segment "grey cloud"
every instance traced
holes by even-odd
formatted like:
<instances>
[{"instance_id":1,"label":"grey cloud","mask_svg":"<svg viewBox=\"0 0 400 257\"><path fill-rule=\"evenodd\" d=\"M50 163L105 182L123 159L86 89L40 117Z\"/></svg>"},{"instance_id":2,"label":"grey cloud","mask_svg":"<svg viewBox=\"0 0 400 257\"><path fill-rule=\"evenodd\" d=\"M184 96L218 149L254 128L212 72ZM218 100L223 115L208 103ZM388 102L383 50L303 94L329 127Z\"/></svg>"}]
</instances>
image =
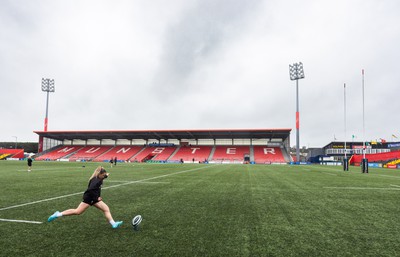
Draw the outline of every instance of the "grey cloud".
<instances>
[{"instance_id":1,"label":"grey cloud","mask_svg":"<svg viewBox=\"0 0 400 257\"><path fill-rule=\"evenodd\" d=\"M213 55L218 55L218 51L223 47L224 43L235 39L245 27L244 23L250 17L249 13L261 2L257 0L245 1L236 1L220 0L216 1L208 0L206 1L198 1L196 5L190 10L181 14L176 23L172 23L166 31L162 49L161 62L155 84L156 90L160 90L161 94L169 91L180 90L187 90L192 87L187 83L187 79L192 75L193 71L201 67L206 59Z\"/></svg>"}]
</instances>

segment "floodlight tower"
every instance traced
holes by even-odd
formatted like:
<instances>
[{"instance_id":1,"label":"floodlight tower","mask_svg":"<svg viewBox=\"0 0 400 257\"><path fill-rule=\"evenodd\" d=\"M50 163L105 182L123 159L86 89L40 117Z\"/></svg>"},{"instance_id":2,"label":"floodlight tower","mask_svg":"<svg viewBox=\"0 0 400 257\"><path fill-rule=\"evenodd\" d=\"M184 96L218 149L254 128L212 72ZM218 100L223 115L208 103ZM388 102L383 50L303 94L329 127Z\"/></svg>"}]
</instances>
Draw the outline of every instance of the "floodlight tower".
<instances>
[{"instance_id":1,"label":"floodlight tower","mask_svg":"<svg viewBox=\"0 0 400 257\"><path fill-rule=\"evenodd\" d=\"M49 93L51 92L55 92L55 84L54 79L50 79L46 78L47 79L42 78L42 90L43 92L47 92L46 110L46 114L44 124L44 131L47 131L48 123L48 111Z\"/></svg>"},{"instance_id":2,"label":"floodlight tower","mask_svg":"<svg viewBox=\"0 0 400 257\"><path fill-rule=\"evenodd\" d=\"M362 173L368 173L368 159L366 159L366 154L365 135L365 110L364 91L364 69L362 69L362 108L363 112L362 110L363 119L362 117L363 123L363 157L361 165L362 171Z\"/></svg>"},{"instance_id":3,"label":"floodlight tower","mask_svg":"<svg viewBox=\"0 0 400 257\"><path fill-rule=\"evenodd\" d=\"M293 65L289 65L290 80L296 80L296 162L300 162L300 157L299 146L300 148L299 141L299 129L300 125L299 108L299 96L298 81L299 79L303 79L305 77L304 74L303 65L300 61L299 63L294 63Z\"/></svg>"},{"instance_id":4,"label":"floodlight tower","mask_svg":"<svg viewBox=\"0 0 400 257\"><path fill-rule=\"evenodd\" d=\"M46 133L48 126L48 111L49 93L51 92L55 92L55 84L54 79L44 78L42 78L42 80L41 87L43 92L47 92L46 110L46 114L44 122L44 130ZM40 135L39 142L39 152L43 151L43 139Z\"/></svg>"},{"instance_id":5,"label":"floodlight tower","mask_svg":"<svg viewBox=\"0 0 400 257\"><path fill-rule=\"evenodd\" d=\"M346 111L346 85L344 82L344 133L345 137L344 144L344 152L343 167L344 171L348 171L348 167L347 150L347 140L346 142L347 134L347 128Z\"/></svg>"}]
</instances>

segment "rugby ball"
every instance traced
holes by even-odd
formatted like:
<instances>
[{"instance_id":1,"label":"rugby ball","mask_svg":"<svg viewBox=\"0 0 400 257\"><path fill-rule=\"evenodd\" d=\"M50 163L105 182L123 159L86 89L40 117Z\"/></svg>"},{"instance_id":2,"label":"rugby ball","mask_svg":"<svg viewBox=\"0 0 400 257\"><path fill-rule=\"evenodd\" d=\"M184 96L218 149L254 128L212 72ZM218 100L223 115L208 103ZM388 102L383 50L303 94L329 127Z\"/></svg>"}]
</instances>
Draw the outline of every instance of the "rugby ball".
<instances>
[{"instance_id":1,"label":"rugby ball","mask_svg":"<svg viewBox=\"0 0 400 257\"><path fill-rule=\"evenodd\" d=\"M132 225L134 229L135 230L139 230L139 224L140 224L142 220L142 216L140 215L136 215L132 220Z\"/></svg>"}]
</instances>

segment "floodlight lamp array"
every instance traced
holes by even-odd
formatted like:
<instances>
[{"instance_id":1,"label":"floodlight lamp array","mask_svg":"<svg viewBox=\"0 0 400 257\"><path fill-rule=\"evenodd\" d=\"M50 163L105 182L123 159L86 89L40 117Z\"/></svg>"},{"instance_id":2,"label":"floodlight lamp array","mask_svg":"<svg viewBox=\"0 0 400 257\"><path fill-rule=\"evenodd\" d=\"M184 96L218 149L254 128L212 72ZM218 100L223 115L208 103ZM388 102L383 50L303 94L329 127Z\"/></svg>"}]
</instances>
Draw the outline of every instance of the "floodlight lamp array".
<instances>
[{"instance_id":1,"label":"floodlight lamp array","mask_svg":"<svg viewBox=\"0 0 400 257\"><path fill-rule=\"evenodd\" d=\"M55 83L54 79L42 78L42 82L41 87L42 85L42 91L47 92L55 92Z\"/></svg>"},{"instance_id":2,"label":"floodlight lamp array","mask_svg":"<svg viewBox=\"0 0 400 257\"><path fill-rule=\"evenodd\" d=\"M289 65L290 80L294 80L303 79L305 77L303 68L303 64L300 62L298 63L294 63L293 65Z\"/></svg>"}]
</instances>

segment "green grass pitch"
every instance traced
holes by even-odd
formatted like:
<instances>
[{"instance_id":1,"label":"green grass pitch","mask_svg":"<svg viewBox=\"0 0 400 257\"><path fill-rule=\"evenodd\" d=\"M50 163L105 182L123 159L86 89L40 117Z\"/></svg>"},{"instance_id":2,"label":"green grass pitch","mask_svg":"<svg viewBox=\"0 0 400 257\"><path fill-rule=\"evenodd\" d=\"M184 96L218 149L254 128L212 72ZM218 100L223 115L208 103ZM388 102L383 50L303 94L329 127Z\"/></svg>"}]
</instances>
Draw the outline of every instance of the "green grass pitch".
<instances>
[{"instance_id":1,"label":"green grass pitch","mask_svg":"<svg viewBox=\"0 0 400 257\"><path fill-rule=\"evenodd\" d=\"M341 167L328 166L229 165L181 164L144 164L122 163L111 169L108 163L103 164L112 175L103 183L102 197L109 206L114 219L125 221L121 228L112 229L100 211L92 207L80 216L61 217L50 223L46 219L54 212L76 207L80 202L90 176L98 163L34 162L32 172L28 174L26 163L21 161L0 161L0 256L226 256L400 256L400 174L398 170L370 169L370 174L362 174L359 167L350 167L350 172L344 172ZM139 231L134 231L130 223L132 218L139 213L143 218ZM42 222L29 223L16 221Z\"/></svg>"}]
</instances>

